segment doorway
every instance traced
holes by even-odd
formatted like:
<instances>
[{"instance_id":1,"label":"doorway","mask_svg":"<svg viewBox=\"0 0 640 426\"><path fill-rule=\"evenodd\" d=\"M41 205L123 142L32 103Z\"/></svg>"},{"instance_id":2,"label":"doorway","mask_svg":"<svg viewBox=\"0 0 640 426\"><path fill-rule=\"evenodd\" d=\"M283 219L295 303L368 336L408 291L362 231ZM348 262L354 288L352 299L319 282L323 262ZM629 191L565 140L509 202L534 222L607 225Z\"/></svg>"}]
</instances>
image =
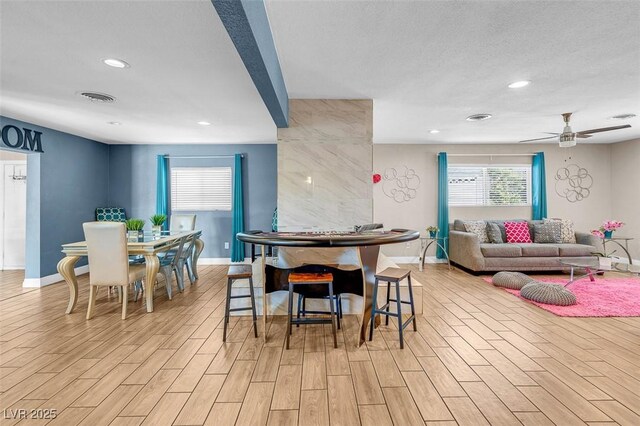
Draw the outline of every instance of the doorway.
<instances>
[{"instance_id":1,"label":"doorway","mask_svg":"<svg viewBox=\"0 0 640 426\"><path fill-rule=\"evenodd\" d=\"M0 270L15 270L24 269L25 263L26 219L27 177L27 156L23 154L0 150Z\"/></svg>"}]
</instances>

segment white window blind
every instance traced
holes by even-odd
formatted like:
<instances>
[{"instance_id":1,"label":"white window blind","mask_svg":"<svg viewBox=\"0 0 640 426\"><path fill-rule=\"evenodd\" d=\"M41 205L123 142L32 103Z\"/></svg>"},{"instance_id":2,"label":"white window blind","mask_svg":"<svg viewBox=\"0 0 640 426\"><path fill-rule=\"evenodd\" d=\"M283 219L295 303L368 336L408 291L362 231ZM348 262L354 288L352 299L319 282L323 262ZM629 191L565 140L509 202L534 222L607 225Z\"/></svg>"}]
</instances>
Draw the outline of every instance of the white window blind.
<instances>
[{"instance_id":1,"label":"white window blind","mask_svg":"<svg viewBox=\"0 0 640 426\"><path fill-rule=\"evenodd\" d=\"M450 206L524 206L531 205L531 165L448 165L448 193Z\"/></svg>"},{"instance_id":2,"label":"white window blind","mask_svg":"<svg viewBox=\"0 0 640 426\"><path fill-rule=\"evenodd\" d=\"M173 167L171 171L171 210L176 211L231 211L232 178L231 167Z\"/></svg>"}]
</instances>

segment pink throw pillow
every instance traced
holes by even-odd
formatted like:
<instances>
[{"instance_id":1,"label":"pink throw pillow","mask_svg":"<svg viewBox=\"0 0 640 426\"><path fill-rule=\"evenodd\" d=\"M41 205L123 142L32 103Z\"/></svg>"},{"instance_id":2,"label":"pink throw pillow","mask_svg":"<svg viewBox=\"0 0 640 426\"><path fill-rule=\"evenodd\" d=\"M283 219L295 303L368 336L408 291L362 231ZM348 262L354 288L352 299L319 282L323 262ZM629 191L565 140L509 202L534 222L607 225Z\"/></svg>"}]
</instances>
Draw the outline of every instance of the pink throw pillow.
<instances>
[{"instance_id":1,"label":"pink throw pillow","mask_svg":"<svg viewBox=\"0 0 640 426\"><path fill-rule=\"evenodd\" d=\"M504 224L506 232L507 243L530 243L532 242L527 222L505 222Z\"/></svg>"}]
</instances>

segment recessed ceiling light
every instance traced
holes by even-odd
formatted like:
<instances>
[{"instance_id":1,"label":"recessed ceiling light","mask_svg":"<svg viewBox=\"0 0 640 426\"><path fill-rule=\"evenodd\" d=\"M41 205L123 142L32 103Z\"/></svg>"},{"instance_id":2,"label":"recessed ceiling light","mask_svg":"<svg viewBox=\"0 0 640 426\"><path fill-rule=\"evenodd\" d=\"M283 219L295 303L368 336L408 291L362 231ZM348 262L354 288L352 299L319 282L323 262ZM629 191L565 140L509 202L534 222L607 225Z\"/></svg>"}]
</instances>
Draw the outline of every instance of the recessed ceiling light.
<instances>
[{"instance_id":1,"label":"recessed ceiling light","mask_svg":"<svg viewBox=\"0 0 640 426\"><path fill-rule=\"evenodd\" d=\"M107 58L102 60L106 65L117 68L127 68L131 66L126 62L122 60L113 58Z\"/></svg>"},{"instance_id":2,"label":"recessed ceiling light","mask_svg":"<svg viewBox=\"0 0 640 426\"><path fill-rule=\"evenodd\" d=\"M205 121L198 121L197 124L204 126L208 126L212 123Z\"/></svg>"},{"instance_id":3,"label":"recessed ceiling light","mask_svg":"<svg viewBox=\"0 0 640 426\"><path fill-rule=\"evenodd\" d=\"M628 119L636 117L636 114L630 113L628 114L623 114L612 116L611 119L615 119L622 120Z\"/></svg>"},{"instance_id":4,"label":"recessed ceiling light","mask_svg":"<svg viewBox=\"0 0 640 426\"><path fill-rule=\"evenodd\" d=\"M517 81L512 83L508 85L508 87L513 89L517 88L521 88L526 86L530 84L530 81L524 80L522 81Z\"/></svg>"},{"instance_id":5,"label":"recessed ceiling light","mask_svg":"<svg viewBox=\"0 0 640 426\"><path fill-rule=\"evenodd\" d=\"M475 114L470 116L465 119L468 121L481 121L486 120L491 118L493 116L490 114L483 113L481 114Z\"/></svg>"},{"instance_id":6,"label":"recessed ceiling light","mask_svg":"<svg viewBox=\"0 0 640 426\"><path fill-rule=\"evenodd\" d=\"M440 131L436 129L433 129L428 132L431 134L436 134L440 132Z\"/></svg>"},{"instance_id":7,"label":"recessed ceiling light","mask_svg":"<svg viewBox=\"0 0 640 426\"><path fill-rule=\"evenodd\" d=\"M108 124L113 125L120 125L123 123L115 121L111 121L109 122L108 123Z\"/></svg>"}]
</instances>

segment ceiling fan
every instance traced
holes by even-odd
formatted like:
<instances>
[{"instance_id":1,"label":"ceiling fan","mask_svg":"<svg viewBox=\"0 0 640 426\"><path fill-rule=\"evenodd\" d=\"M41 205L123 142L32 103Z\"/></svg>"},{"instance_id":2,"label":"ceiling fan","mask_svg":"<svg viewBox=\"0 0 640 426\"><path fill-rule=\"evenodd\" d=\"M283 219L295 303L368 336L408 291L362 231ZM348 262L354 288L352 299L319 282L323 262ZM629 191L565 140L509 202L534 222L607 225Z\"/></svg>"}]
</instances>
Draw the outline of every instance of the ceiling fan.
<instances>
[{"instance_id":1,"label":"ceiling fan","mask_svg":"<svg viewBox=\"0 0 640 426\"><path fill-rule=\"evenodd\" d=\"M521 143L525 143L553 139L559 139L559 147L572 147L576 145L577 139L583 139L591 137L595 133L617 130L631 127L631 125L623 125L610 127L600 128L577 132L574 133L570 125L570 120L572 113L563 113L562 115L565 125L562 133L556 133L544 132L553 135L549 137L525 140L518 142Z\"/></svg>"}]
</instances>

